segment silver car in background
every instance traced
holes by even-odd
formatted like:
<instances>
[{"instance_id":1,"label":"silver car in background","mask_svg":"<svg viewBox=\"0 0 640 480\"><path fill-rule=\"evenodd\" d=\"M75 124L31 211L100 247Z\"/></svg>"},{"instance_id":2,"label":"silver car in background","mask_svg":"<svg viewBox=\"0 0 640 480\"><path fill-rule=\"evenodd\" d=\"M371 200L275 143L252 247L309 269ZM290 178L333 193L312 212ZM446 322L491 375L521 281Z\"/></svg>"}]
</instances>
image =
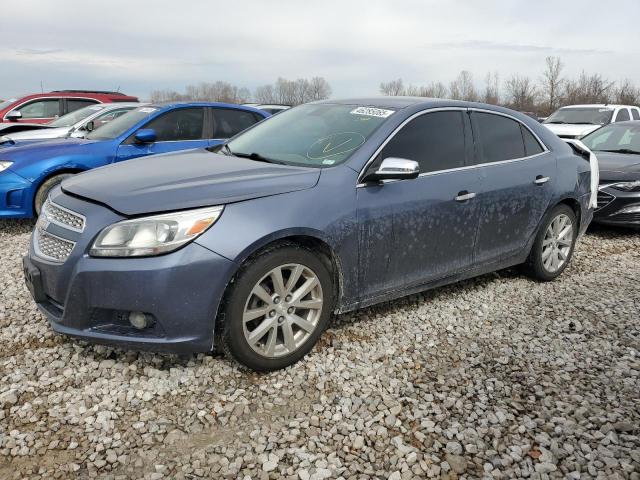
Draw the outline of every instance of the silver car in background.
<instances>
[{"instance_id":1,"label":"silver car in background","mask_svg":"<svg viewBox=\"0 0 640 480\"><path fill-rule=\"evenodd\" d=\"M13 140L41 140L68 137L82 138L88 133L118 117L144 104L136 103L108 103L91 105L74 111L60 117L46 124L30 126L29 130L16 132L3 135L3 138Z\"/></svg>"}]
</instances>

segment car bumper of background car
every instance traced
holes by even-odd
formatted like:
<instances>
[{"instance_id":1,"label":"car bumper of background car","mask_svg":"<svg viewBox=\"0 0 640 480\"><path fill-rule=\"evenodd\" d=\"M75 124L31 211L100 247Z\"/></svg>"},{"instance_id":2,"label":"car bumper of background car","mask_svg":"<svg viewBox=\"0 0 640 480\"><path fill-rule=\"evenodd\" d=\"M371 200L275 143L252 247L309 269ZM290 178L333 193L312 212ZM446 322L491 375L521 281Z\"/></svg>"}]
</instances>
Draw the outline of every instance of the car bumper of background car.
<instances>
[{"instance_id":1,"label":"car bumper of background car","mask_svg":"<svg viewBox=\"0 0 640 480\"><path fill-rule=\"evenodd\" d=\"M602 224L623 226L640 227L640 192L626 192L608 187L600 189L598 198L599 208L595 211L594 218L594 222Z\"/></svg>"},{"instance_id":2,"label":"car bumper of background car","mask_svg":"<svg viewBox=\"0 0 640 480\"><path fill-rule=\"evenodd\" d=\"M53 331L97 343L122 346L126 348L177 353L207 352L213 349L214 320L228 279L235 268L232 262L199 245L193 243L176 252L158 257L115 259L80 256L69 272L62 273L71 266L48 262L36 256L33 245L23 263L27 284L40 310L47 316ZM133 326L130 321L132 312L138 312L136 318L142 318L148 323L147 327L140 329Z\"/></svg>"},{"instance_id":3,"label":"car bumper of background car","mask_svg":"<svg viewBox=\"0 0 640 480\"><path fill-rule=\"evenodd\" d=\"M0 172L0 218L31 218L33 215L32 200L32 182L9 170Z\"/></svg>"}]
</instances>

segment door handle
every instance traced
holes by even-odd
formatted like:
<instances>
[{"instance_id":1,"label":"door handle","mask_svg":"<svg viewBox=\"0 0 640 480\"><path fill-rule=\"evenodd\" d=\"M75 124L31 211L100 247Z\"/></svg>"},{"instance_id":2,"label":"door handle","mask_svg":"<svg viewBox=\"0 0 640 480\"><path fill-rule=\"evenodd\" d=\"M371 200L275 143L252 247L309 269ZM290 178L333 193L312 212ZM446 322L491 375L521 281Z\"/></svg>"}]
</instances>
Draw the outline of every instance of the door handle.
<instances>
[{"instance_id":1,"label":"door handle","mask_svg":"<svg viewBox=\"0 0 640 480\"><path fill-rule=\"evenodd\" d=\"M476 193L470 192L466 191L468 190L464 190L459 192L457 196L455 197L455 201L460 202L464 202L474 198L476 195Z\"/></svg>"},{"instance_id":2,"label":"door handle","mask_svg":"<svg viewBox=\"0 0 640 480\"><path fill-rule=\"evenodd\" d=\"M538 185L542 185L546 183L550 180L550 177L545 177L541 175L538 175L534 181L535 184Z\"/></svg>"}]
</instances>

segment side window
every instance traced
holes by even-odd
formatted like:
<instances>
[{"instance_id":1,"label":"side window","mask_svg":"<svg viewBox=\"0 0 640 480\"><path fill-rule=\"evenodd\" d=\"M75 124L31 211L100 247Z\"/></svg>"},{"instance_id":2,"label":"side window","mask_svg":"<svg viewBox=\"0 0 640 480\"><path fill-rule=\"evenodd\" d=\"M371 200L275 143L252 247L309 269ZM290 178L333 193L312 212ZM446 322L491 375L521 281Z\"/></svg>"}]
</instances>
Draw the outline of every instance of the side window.
<instances>
[{"instance_id":1,"label":"side window","mask_svg":"<svg viewBox=\"0 0 640 480\"><path fill-rule=\"evenodd\" d=\"M526 156L536 155L544 151L542 147L538 141L529 130L529 129L522 125L520 125L521 130L524 141L525 148L525 152Z\"/></svg>"},{"instance_id":2,"label":"side window","mask_svg":"<svg viewBox=\"0 0 640 480\"><path fill-rule=\"evenodd\" d=\"M618 122L630 120L630 116L628 111L626 108L622 108L618 111L617 116L615 122Z\"/></svg>"},{"instance_id":3,"label":"side window","mask_svg":"<svg viewBox=\"0 0 640 480\"><path fill-rule=\"evenodd\" d=\"M217 108L213 108L214 126L213 138L230 138L258 122L257 116L250 112L239 110Z\"/></svg>"},{"instance_id":4,"label":"side window","mask_svg":"<svg viewBox=\"0 0 640 480\"><path fill-rule=\"evenodd\" d=\"M157 136L157 141L173 141L196 140L203 138L203 132L204 108L179 108L166 113L154 119L142 128L154 129Z\"/></svg>"},{"instance_id":5,"label":"side window","mask_svg":"<svg viewBox=\"0 0 640 480\"><path fill-rule=\"evenodd\" d=\"M446 111L440 112L427 113L416 118L403 127L389 142L381 152L380 160L391 157L397 157L417 161L420 166L420 172L422 173L461 167L465 166L465 138L463 113L459 111Z\"/></svg>"},{"instance_id":6,"label":"side window","mask_svg":"<svg viewBox=\"0 0 640 480\"><path fill-rule=\"evenodd\" d=\"M67 109L67 113L69 113L84 107L98 103L97 101L88 99L70 99L72 98L66 100Z\"/></svg>"},{"instance_id":7,"label":"side window","mask_svg":"<svg viewBox=\"0 0 640 480\"><path fill-rule=\"evenodd\" d=\"M514 120L500 115L474 112L472 115L475 120L474 126L477 130L478 145L480 152L480 163L488 163L521 158L526 156L523 138L519 123Z\"/></svg>"},{"instance_id":8,"label":"side window","mask_svg":"<svg viewBox=\"0 0 640 480\"><path fill-rule=\"evenodd\" d=\"M59 99L46 99L44 100L38 100L22 106L17 109L21 114L23 119L48 118L52 118L57 116L60 114L59 107Z\"/></svg>"},{"instance_id":9,"label":"side window","mask_svg":"<svg viewBox=\"0 0 640 480\"><path fill-rule=\"evenodd\" d=\"M636 108L634 108L631 110L632 114L632 118L635 120L640 120L640 110Z\"/></svg>"}]
</instances>

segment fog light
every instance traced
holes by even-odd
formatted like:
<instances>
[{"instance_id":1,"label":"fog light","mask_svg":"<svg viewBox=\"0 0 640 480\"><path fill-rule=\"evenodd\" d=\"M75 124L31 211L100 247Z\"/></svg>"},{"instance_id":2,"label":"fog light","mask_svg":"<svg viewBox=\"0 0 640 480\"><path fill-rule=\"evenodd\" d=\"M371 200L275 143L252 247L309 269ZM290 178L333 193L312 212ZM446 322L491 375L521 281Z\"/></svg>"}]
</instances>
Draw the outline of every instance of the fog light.
<instances>
[{"instance_id":1,"label":"fog light","mask_svg":"<svg viewBox=\"0 0 640 480\"><path fill-rule=\"evenodd\" d=\"M129 321L134 328L141 330L146 328L150 326L150 322L147 316L142 312L131 312L129 315Z\"/></svg>"}]
</instances>

